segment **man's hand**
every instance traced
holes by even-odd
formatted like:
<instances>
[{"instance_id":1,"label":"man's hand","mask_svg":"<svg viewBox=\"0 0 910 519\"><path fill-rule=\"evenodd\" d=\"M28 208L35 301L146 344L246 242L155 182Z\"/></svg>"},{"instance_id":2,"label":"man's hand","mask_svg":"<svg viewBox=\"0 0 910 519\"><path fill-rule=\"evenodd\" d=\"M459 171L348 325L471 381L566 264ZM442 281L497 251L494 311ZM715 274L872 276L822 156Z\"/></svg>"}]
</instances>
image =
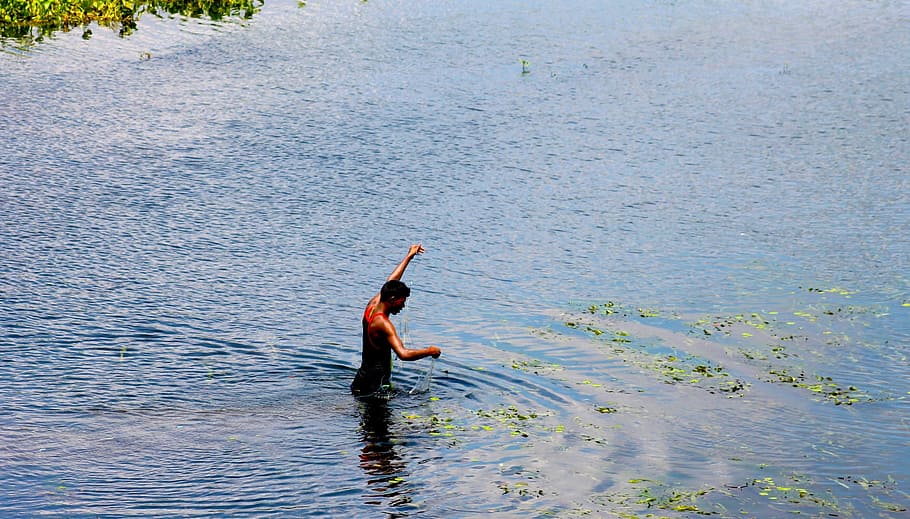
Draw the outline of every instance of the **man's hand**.
<instances>
[{"instance_id":1,"label":"man's hand","mask_svg":"<svg viewBox=\"0 0 910 519\"><path fill-rule=\"evenodd\" d=\"M441 349L435 346L431 346L426 349L430 352L430 354L434 359L439 357L441 354Z\"/></svg>"},{"instance_id":2,"label":"man's hand","mask_svg":"<svg viewBox=\"0 0 910 519\"><path fill-rule=\"evenodd\" d=\"M412 258L418 254L421 254L425 252L425 250L422 244L414 244L416 245L411 245L409 249L408 256Z\"/></svg>"}]
</instances>

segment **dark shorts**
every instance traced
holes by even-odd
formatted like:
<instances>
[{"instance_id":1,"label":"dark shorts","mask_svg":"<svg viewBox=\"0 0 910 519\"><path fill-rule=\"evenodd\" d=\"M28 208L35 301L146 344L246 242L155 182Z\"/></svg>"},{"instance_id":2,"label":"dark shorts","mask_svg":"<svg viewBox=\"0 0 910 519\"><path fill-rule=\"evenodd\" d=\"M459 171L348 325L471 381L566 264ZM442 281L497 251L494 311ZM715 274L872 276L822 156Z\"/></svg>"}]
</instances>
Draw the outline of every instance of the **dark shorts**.
<instances>
[{"instance_id":1,"label":"dark shorts","mask_svg":"<svg viewBox=\"0 0 910 519\"><path fill-rule=\"evenodd\" d=\"M381 369L366 369L361 367L357 372L351 385L351 393L360 398L381 398L386 399L391 396L393 390L385 371Z\"/></svg>"}]
</instances>

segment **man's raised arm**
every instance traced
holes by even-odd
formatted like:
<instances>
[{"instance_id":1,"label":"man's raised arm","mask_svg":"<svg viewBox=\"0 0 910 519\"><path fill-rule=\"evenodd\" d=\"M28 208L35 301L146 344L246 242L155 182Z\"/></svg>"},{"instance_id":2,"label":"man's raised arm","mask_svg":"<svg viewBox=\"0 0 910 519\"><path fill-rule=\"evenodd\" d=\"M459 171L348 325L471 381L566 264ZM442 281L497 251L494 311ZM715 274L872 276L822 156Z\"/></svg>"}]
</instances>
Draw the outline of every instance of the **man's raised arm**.
<instances>
[{"instance_id":1,"label":"man's raised arm","mask_svg":"<svg viewBox=\"0 0 910 519\"><path fill-rule=\"evenodd\" d=\"M422 254L425 250L421 244L414 244L416 245L411 245L407 254L403 260L399 263L387 279L387 281L396 280L400 280L412 258L418 254Z\"/></svg>"}]
</instances>

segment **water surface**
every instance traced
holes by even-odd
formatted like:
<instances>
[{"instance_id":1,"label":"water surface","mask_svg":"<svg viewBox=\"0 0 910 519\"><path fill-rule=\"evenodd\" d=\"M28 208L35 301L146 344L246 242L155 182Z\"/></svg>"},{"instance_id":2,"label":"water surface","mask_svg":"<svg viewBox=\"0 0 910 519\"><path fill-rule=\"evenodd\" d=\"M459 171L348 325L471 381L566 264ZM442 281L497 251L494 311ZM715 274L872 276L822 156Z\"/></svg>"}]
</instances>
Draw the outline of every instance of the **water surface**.
<instances>
[{"instance_id":1,"label":"water surface","mask_svg":"<svg viewBox=\"0 0 910 519\"><path fill-rule=\"evenodd\" d=\"M6 41L0 54L0 327L0 516L155 516L570 517L585 516L896 517L910 505L907 344L910 333L908 142L910 12L905 2L782 3L650 2L307 2L280 0L243 23L144 17L132 37L97 29L90 41L68 32L26 50ZM414 289L407 313L396 319L412 343L442 346L429 393L398 396L384 405L360 405L347 391L359 358L359 312L412 242L421 241L427 248L404 277ZM415 384L426 363L397 365L395 381L405 391Z\"/></svg>"}]
</instances>

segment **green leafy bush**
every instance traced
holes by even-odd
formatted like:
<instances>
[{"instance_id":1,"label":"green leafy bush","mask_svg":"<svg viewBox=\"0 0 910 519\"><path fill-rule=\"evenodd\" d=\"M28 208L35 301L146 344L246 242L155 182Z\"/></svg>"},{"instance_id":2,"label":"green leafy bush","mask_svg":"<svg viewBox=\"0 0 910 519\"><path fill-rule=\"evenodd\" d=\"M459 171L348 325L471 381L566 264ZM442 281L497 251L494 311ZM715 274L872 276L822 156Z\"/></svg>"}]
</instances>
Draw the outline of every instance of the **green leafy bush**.
<instances>
[{"instance_id":1,"label":"green leafy bush","mask_svg":"<svg viewBox=\"0 0 910 519\"><path fill-rule=\"evenodd\" d=\"M218 20L228 17L249 18L259 10L264 0L149 0L145 1L131 0L0 0L0 37L39 39L56 31L65 31L95 22L102 26L118 29L123 34L127 34L136 28L136 22L143 13L165 13L196 18L207 18Z\"/></svg>"}]
</instances>

